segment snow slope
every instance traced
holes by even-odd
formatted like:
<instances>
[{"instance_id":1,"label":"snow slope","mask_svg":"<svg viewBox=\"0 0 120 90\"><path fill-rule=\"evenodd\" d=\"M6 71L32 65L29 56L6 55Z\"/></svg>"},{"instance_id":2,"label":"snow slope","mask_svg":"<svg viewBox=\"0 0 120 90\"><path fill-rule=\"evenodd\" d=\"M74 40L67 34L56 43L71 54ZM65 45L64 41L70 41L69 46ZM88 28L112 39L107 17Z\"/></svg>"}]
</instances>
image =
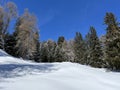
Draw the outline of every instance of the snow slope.
<instances>
[{"instance_id":1,"label":"snow slope","mask_svg":"<svg viewBox=\"0 0 120 90\"><path fill-rule=\"evenodd\" d=\"M107 72L103 69L97 69L86 66L81 65L73 63L66 62L62 63L42 63L38 64L34 63L11 57L8 55L6 56L1 56L0 59L0 90L120 90L120 73L111 72Z\"/></svg>"}]
</instances>

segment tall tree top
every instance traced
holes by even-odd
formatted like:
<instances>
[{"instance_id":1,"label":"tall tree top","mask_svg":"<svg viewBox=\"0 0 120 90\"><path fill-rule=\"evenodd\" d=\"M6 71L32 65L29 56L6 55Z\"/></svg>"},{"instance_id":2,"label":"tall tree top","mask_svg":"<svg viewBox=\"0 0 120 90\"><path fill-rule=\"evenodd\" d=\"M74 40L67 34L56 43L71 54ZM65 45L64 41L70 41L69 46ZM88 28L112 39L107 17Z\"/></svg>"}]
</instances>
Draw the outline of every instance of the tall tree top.
<instances>
[{"instance_id":1,"label":"tall tree top","mask_svg":"<svg viewBox=\"0 0 120 90\"><path fill-rule=\"evenodd\" d=\"M64 36L60 36L58 39L57 43L59 44L57 45L61 45L65 40Z\"/></svg>"},{"instance_id":2,"label":"tall tree top","mask_svg":"<svg viewBox=\"0 0 120 90\"><path fill-rule=\"evenodd\" d=\"M81 43L82 40L83 42L82 34L80 32L76 32L76 35L74 39L76 43L77 42Z\"/></svg>"},{"instance_id":3,"label":"tall tree top","mask_svg":"<svg viewBox=\"0 0 120 90\"><path fill-rule=\"evenodd\" d=\"M104 19L104 22L107 26L108 24L107 31L111 29L119 29L119 22L118 24L117 19L113 13L106 13L106 15Z\"/></svg>"}]
</instances>

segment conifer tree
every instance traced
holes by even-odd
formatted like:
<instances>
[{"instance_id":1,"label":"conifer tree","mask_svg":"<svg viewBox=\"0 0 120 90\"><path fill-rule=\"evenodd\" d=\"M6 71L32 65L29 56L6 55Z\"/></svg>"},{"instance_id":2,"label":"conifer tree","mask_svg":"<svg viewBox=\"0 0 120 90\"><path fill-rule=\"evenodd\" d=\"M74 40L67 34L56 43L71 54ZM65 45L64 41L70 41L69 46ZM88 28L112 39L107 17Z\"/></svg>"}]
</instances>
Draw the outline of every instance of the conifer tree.
<instances>
[{"instance_id":1,"label":"conifer tree","mask_svg":"<svg viewBox=\"0 0 120 90\"><path fill-rule=\"evenodd\" d=\"M63 52L63 48L60 48L58 45L55 50L55 62L63 62L67 61L66 55L64 50Z\"/></svg>"},{"instance_id":2,"label":"conifer tree","mask_svg":"<svg viewBox=\"0 0 120 90\"><path fill-rule=\"evenodd\" d=\"M48 62L48 53L47 48L46 41L42 42L40 44L40 61L43 62Z\"/></svg>"},{"instance_id":3,"label":"conifer tree","mask_svg":"<svg viewBox=\"0 0 120 90\"><path fill-rule=\"evenodd\" d=\"M41 53L40 56L42 62L55 62L55 52L56 46L56 42L53 41L53 40L50 40L46 41L42 43L41 42L40 53Z\"/></svg>"},{"instance_id":4,"label":"conifer tree","mask_svg":"<svg viewBox=\"0 0 120 90\"><path fill-rule=\"evenodd\" d=\"M13 56L17 57L15 45L16 45L16 41L14 35L7 33L5 39L5 51L9 54Z\"/></svg>"},{"instance_id":5,"label":"conifer tree","mask_svg":"<svg viewBox=\"0 0 120 90\"><path fill-rule=\"evenodd\" d=\"M62 48L63 44L65 40L64 36L61 36L59 37L57 42L58 46Z\"/></svg>"},{"instance_id":6,"label":"conifer tree","mask_svg":"<svg viewBox=\"0 0 120 90\"><path fill-rule=\"evenodd\" d=\"M87 36L87 46L88 44L87 51L88 51L87 54L88 55L87 58L87 64L92 66L95 67L103 67L103 63L104 65L102 58L103 57L101 45L98 37L96 31L94 27L90 27L90 30Z\"/></svg>"},{"instance_id":7,"label":"conifer tree","mask_svg":"<svg viewBox=\"0 0 120 90\"><path fill-rule=\"evenodd\" d=\"M106 28L107 33L106 33L105 48L105 59L107 63L108 68L112 70L120 70L120 32L119 23L118 23L116 18L113 13L106 13L106 15L104 19L105 24L107 25L107 30Z\"/></svg>"},{"instance_id":8,"label":"conifer tree","mask_svg":"<svg viewBox=\"0 0 120 90\"><path fill-rule=\"evenodd\" d=\"M74 43L73 46L74 44L73 48L74 47L75 61L75 62L83 64L86 64L85 55L86 50L85 47L85 43L80 32L76 32L76 35L74 39Z\"/></svg>"},{"instance_id":9,"label":"conifer tree","mask_svg":"<svg viewBox=\"0 0 120 90\"><path fill-rule=\"evenodd\" d=\"M71 41L64 41L63 45L63 49L65 53L64 56L66 59L66 61L70 62L74 62L75 57L74 53L73 44L73 40L69 40Z\"/></svg>"},{"instance_id":10,"label":"conifer tree","mask_svg":"<svg viewBox=\"0 0 120 90\"><path fill-rule=\"evenodd\" d=\"M47 45L48 57L48 62L55 62L55 52L56 46L56 42L52 41L53 40L49 40L47 41Z\"/></svg>"},{"instance_id":11,"label":"conifer tree","mask_svg":"<svg viewBox=\"0 0 120 90\"><path fill-rule=\"evenodd\" d=\"M65 38L62 36L61 35L58 39L57 44L55 51L55 56L56 62L60 62L67 61L67 59L64 47L65 43Z\"/></svg>"}]
</instances>

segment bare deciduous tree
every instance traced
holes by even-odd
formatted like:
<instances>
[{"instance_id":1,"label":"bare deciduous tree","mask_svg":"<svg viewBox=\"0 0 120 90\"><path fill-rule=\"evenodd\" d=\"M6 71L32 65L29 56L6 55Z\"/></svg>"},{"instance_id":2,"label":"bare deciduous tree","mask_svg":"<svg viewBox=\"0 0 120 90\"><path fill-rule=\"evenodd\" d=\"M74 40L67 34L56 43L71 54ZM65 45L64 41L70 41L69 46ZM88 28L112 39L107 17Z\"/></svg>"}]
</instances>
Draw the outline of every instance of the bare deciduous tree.
<instances>
[{"instance_id":1,"label":"bare deciduous tree","mask_svg":"<svg viewBox=\"0 0 120 90\"><path fill-rule=\"evenodd\" d=\"M36 49L36 38L37 40L39 36L35 33L38 32L37 24L37 20L36 17L32 14L28 12L30 11L26 10L25 10L24 14L18 18L16 25L16 31L17 37L16 35L17 43L16 47L18 47L18 51L20 56L26 59L30 59L30 58L33 54L33 53Z\"/></svg>"},{"instance_id":2,"label":"bare deciduous tree","mask_svg":"<svg viewBox=\"0 0 120 90\"><path fill-rule=\"evenodd\" d=\"M17 17L17 8L15 4L12 2L8 2L6 3L2 1L0 2L5 4L3 5L2 3L0 6L0 48L3 49L4 49L4 45L5 43L4 44L5 35L7 32L10 22L13 18Z\"/></svg>"}]
</instances>

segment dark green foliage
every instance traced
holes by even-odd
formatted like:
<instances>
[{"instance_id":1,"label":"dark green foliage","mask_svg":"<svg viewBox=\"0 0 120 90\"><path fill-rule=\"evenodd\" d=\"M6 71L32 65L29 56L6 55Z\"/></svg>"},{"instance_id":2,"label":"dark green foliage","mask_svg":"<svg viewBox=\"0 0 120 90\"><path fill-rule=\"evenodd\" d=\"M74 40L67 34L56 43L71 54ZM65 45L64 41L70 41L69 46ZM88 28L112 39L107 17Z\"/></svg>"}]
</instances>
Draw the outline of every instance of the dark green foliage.
<instances>
[{"instance_id":1,"label":"dark green foliage","mask_svg":"<svg viewBox=\"0 0 120 90\"><path fill-rule=\"evenodd\" d=\"M9 54L13 56L17 57L16 48L15 47L16 43L15 36L13 35L7 34L5 38L5 51Z\"/></svg>"},{"instance_id":2,"label":"dark green foliage","mask_svg":"<svg viewBox=\"0 0 120 90\"><path fill-rule=\"evenodd\" d=\"M115 17L114 14L110 13L106 13L106 15L104 21L107 26L107 30L106 28L107 31L105 45L105 59L107 63L108 68L112 70L120 70L120 32L119 23L117 22Z\"/></svg>"},{"instance_id":3,"label":"dark green foliage","mask_svg":"<svg viewBox=\"0 0 120 90\"><path fill-rule=\"evenodd\" d=\"M62 36L61 35L58 39L57 43L59 47L62 47L63 42L64 44L65 38Z\"/></svg>"},{"instance_id":4,"label":"dark green foliage","mask_svg":"<svg viewBox=\"0 0 120 90\"><path fill-rule=\"evenodd\" d=\"M1 37L0 42L0 49L4 49L3 39Z\"/></svg>"},{"instance_id":5,"label":"dark green foliage","mask_svg":"<svg viewBox=\"0 0 120 90\"><path fill-rule=\"evenodd\" d=\"M103 63L104 65L102 58L103 57L102 50L99 39L96 33L96 31L94 27L90 27L90 30L87 36L86 35L87 40L86 38L87 42L87 64L92 66L95 67L103 67Z\"/></svg>"},{"instance_id":6,"label":"dark green foliage","mask_svg":"<svg viewBox=\"0 0 120 90\"><path fill-rule=\"evenodd\" d=\"M85 55L85 51L86 51L85 47L85 43L82 37L81 33L77 32L75 37L74 40L74 45L73 43L75 57L75 62L83 64L86 64Z\"/></svg>"},{"instance_id":7,"label":"dark green foliage","mask_svg":"<svg viewBox=\"0 0 120 90\"><path fill-rule=\"evenodd\" d=\"M43 62L48 62L48 60L47 56L48 54L46 46L45 48L45 43L47 42L42 42L40 45L40 61Z\"/></svg>"},{"instance_id":8,"label":"dark green foliage","mask_svg":"<svg viewBox=\"0 0 120 90\"><path fill-rule=\"evenodd\" d=\"M38 41L36 45L36 50L33 54L33 58L30 58L36 62L41 62L40 59L40 43Z\"/></svg>"},{"instance_id":9,"label":"dark green foliage","mask_svg":"<svg viewBox=\"0 0 120 90\"><path fill-rule=\"evenodd\" d=\"M48 62L55 62L55 58L56 60L55 56L56 44L57 43L51 40L48 40L47 44L48 46L47 45L48 49L47 47L48 53Z\"/></svg>"}]
</instances>

